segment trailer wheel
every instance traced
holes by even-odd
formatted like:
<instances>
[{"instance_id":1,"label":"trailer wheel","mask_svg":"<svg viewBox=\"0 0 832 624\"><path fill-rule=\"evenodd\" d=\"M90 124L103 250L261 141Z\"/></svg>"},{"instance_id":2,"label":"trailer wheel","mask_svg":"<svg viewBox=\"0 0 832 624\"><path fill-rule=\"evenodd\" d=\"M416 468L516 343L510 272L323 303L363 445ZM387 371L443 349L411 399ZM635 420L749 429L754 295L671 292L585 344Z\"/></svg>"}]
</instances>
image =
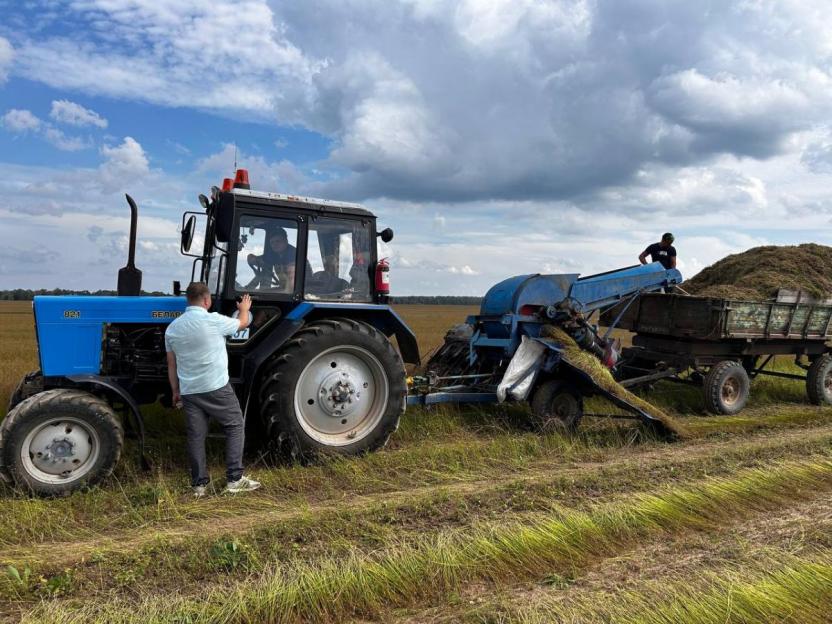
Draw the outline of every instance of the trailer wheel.
<instances>
[{"instance_id":1,"label":"trailer wheel","mask_svg":"<svg viewBox=\"0 0 832 624\"><path fill-rule=\"evenodd\" d=\"M333 319L313 323L300 330L281 350L269 366L261 390L261 412L270 437L278 443L279 450L291 459L304 459L325 452L353 455L375 450L385 445L389 437L397 428L406 403L406 376L403 361L386 336L367 324L348 319Z\"/></svg>"},{"instance_id":2,"label":"trailer wheel","mask_svg":"<svg viewBox=\"0 0 832 624\"><path fill-rule=\"evenodd\" d=\"M15 484L40 496L64 496L83 487L97 483L111 474L120 456L124 437L122 427L112 407L103 400L87 392L73 389L55 389L42 392L23 400L7 416L0 427L0 464Z\"/></svg>"},{"instance_id":3,"label":"trailer wheel","mask_svg":"<svg viewBox=\"0 0 832 624\"><path fill-rule=\"evenodd\" d=\"M542 432L563 431L574 432L577 428L583 415L583 403L582 396L573 390L570 385L561 380L550 380L543 383L535 390L531 402L531 407L533 422L536 429Z\"/></svg>"},{"instance_id":4,"label":"trailer wheel","mask_svg":"<svg viewBox=\"0 0 832 624\"><path fill-rule=\"evenodd\" d=\"M750 380L746 371L739 362L725 360L711 367L705 377L703 389L706 409L713 414L732 415L741 411L745 406L748 400L750 392Z\"/></svg>"},{"instance_id":5,"label":"trailer wheel","mask_svg":"<svg viewBox=\"0 0 832 624\"><path fill-rule=\"evenodd\" d=\"M806 381L807 389L807 393L811 403L817 405L832 403L832 354L825 354L813 361L809 368Z\"/></svg>"}]
</instances>

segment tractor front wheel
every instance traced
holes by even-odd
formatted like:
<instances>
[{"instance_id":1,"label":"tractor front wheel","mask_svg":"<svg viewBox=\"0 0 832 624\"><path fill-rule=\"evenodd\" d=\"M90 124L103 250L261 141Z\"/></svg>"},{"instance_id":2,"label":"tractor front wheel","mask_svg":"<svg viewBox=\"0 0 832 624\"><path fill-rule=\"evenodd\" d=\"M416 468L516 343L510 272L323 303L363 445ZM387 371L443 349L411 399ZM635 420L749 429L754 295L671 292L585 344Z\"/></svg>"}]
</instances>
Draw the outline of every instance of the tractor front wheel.
<instances>
[{"instance_id":1,"label":"tractor front wheel","mask_svg":"<svg viewBox=\"0 0 832 624\"><path fill-rule=\"evenodd\" d=\"M63 496L83 487L97 483L111 474L120 456L124 437L122 427L112 407L103 400L87 392L73 389L54 389L39 393L20 402L6 417L0 426L0 466L16 485L40 496Z\"/></svg>"},{"instance_id":2,"label":"tractor front wheel","mask_svg":"<svg viewBox=\"0 0 832 624\"><path fill-rule=\"evenodd\" d=\"M576 431L583 414L583 405L582 396L572 388L570 384L562 380L550 380L543 383L535 390L531 402L531 408L534 427L541 432L564 431L571 433Z\"/></svg>"},{"instance_id":3,"label":"tractor front wheel","mask_svg":"<svg viewBox=\"0 0 832 624\"><path fill-rule=\"evenodd\" d=\"M353 455L381 448L397 428L406 400L406 375L402 359L385 335L367 324L348 319L334 319L315 322L303 328L285 345L268 366L260 394L262 415L269 434L284 455L294 459L308 458L318 454L332 453Z\"/></svg>"}]
</instances>

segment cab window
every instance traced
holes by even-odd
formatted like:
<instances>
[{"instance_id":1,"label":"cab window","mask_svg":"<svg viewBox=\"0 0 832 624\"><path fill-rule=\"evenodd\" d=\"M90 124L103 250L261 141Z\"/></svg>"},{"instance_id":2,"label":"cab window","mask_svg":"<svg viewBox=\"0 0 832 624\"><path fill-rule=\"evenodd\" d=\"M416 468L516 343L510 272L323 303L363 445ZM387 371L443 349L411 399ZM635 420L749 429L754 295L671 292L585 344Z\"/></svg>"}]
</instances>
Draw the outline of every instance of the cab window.
<instances>
[{"instance_id":1,"label":"cab window","mask_svg":"<svg viewBox=\"0 0 832 624\"><path fill-rule=\"evenodd\" d=\"M227 243L216 243L216 250L214 250L210 262L210 267L207 279L207 284L212 291L215 297L220 297L223 289L223 282L225 278L226 266L228 261L227 252Z\"/></svg>"},{"instance_id":2,"label":"cab window","mask_svg":"<svg viewBox=\"0 0 832 624\"><path fill-rule=\"evenodd\" d=\"M310 220L307 251L308 267L305 280L305 295L307 299L336 301L345 300L366 302L371 300L370 277L370 245L369 226L361 221L324 217L314 217Z\"/></svg>"},{"instance_id":3,"label":"cab window","mask_svg":"<svg viewBox=\"0 0 832 624\"><path fill-rule=\"evenodd\" d=\"M297 222L293 220L245 215L240 220L238 250L236 262L235 289L239 292L293 293L297 263Z\"/></svg>"}]
</instances>

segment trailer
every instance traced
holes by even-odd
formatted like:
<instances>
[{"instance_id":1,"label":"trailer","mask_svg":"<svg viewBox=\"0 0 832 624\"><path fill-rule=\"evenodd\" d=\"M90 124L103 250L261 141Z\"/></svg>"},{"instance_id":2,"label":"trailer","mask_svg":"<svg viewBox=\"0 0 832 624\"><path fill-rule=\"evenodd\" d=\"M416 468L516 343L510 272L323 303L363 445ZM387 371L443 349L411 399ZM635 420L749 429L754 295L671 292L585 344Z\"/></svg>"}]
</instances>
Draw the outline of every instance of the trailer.
<instances>
[{"instance_id":1,"label":"trailer","mask_svg":"<svg viewBox=\"0 0 832 624\"><path fill-rule=\"evenodd\" d=\"M624 349L616 372L619 382L626 387L644 387L663 379L702 387L706 409L711 413L730 415L740 412L749 400L751 381L760 375L805 381L809 401L816 405L832 403L832 350L827 344L832 326L832 306L829 301L816 302L804 294L782 292L776 300L763 302L692 296L678 293L649 293L605 311L601 323L634 332L632 346ZM791 356L803 374L770 369L777 356Z\"/></svg>"}]
</instances>

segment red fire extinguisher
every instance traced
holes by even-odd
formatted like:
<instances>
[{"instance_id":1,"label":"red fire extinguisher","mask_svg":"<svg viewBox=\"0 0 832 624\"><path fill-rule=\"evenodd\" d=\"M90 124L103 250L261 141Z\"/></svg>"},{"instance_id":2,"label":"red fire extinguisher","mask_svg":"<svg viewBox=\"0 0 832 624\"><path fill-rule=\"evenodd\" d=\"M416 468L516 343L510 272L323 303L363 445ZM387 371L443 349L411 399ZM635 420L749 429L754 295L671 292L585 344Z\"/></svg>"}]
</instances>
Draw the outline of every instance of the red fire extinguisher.
<instances>
[{"instance_id":1,"label":"red fire extinguisher","mask_svg":"<svg viewBox=\"0 0 832 624\"><path fill-rule=\"evenodd\" d=\"M382 295L389 295L390 291L390 280L389 275L390 267L387 258L383 258L378 261L376 265L375 276L375 289L377 294Z\"/></svg>"}]
</instances>

